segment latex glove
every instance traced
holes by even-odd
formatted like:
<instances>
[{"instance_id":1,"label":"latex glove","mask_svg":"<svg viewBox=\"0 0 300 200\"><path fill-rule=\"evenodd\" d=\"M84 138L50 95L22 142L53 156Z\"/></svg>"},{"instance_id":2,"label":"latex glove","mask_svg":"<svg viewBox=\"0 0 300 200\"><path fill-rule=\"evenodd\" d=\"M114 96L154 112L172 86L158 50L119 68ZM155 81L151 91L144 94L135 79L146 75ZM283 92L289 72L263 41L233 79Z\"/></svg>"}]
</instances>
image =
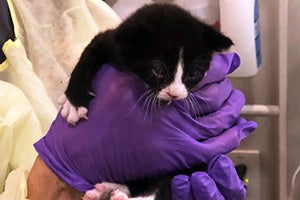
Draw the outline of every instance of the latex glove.
<instances>
[{"instance_id":1,"label":"latex glove","mask_svg":"<svg viewBox=\"0 0 300 200\"><path fill-rule=\"evenodd\" d=\"M94 90L97 96L90 103L89 120L83 120L75 127L67 123L59 114L51 126L47 135L34 145L36 149L46 164L61 178L70 185L80 191L86 191L92 189L95 184L103 181L110 182L124 183L129 181L158 175L196 166L202 163L207 163L214 157L220 154L225 154L238 147L241 141L251 133L256 127L256 123L247 121L239 117L240 112L245 102L243 94L237 90L233 90L231 85L225 76L239 65L239 60L235 54L219 54L214 56L211 66L203 82L199 84L193 94L194 107L189 109L183 101L174 101L168 106L154 107L155 104L149 104L149 100L141 101L146 89L139 79L129 74L118 71L114 68L107 65L97 73L94 83Z\"/></svg>"},{"instance_id":2,"label":"latex glove","mask_svg":"<svg viewBox=\"0 0 300 200\"><path fill-rule=\"evenodd\" d=\"M208 172L197 172L193 173L190 177L185 175L179 175L174 177L172 181L172 194L173 200L223 200L246 200L246 190L242 182L239 178L232 162L231 159L224 155L217 156L217 157L208 163Z\"/></svg>"}]
</instances>

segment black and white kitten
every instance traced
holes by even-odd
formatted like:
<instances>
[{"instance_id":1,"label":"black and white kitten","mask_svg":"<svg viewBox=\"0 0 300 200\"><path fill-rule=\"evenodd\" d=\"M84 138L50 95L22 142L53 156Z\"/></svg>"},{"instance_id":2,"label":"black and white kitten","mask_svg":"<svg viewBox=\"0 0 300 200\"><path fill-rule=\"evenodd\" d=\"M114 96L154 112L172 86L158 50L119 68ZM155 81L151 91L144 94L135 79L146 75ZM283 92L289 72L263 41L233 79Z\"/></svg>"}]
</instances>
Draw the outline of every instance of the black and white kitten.
<instances>
[{"instance_id":1,"label":"black and white kitten","mask_svg":"<svg viewBox=\"0 0 300 200\"><path fill-rule=\"evenodd\" d=\"M186 98L193 87L201 81L209 67L212 56L214 52L227 49L233 44L231 40L217 31L212 27L203 23L182 8L172 4L149 4L139 9L129 17L115 29L108 30L95 36L83 52L71 75L70 81L65 93L67 99L63 97L62 102L67 100L65 108L62 113L65 118L71 123L75 124L81 118L87 118L87 110L90 100L94 97L91 83L96 73L104 63L113 63L118 69L133 72L148 86L159 100L166 102L174 100Z\"/></svg>"},{"instance_id":2,"label":"black and white kitten","mask_svg":"<svg viewBox=\"0 0 300 200\"><path fill-rule=\"evenodd\" d=\"M132 72L138 76L152 91L160 102L169 102L175 100L186 98L197 83L201 81L209 67L212 56L215 52L226 50L233 44L231 40L210 26L200 21L182 8L172 4L150 4L142 7L135 12L116 28L97 34L83 52L80 59L71 75L70 81L65 93L65 108L62 114L69 122L74 124L81 118L87 118L87 110L90 100L94 98L93 91L91 84L96 73L104 63L112 63L120 70ZM150 190L153 195L150 199L171 199L170 184L171 176L162 181L152 180L142 180L129 183L125 186L107 183L101 187L109 189L114 191L110 193L110 199L126 199L131 195L138 195ZM168 192L161 192L163 190Z\"/></svg>"}]
</instances>

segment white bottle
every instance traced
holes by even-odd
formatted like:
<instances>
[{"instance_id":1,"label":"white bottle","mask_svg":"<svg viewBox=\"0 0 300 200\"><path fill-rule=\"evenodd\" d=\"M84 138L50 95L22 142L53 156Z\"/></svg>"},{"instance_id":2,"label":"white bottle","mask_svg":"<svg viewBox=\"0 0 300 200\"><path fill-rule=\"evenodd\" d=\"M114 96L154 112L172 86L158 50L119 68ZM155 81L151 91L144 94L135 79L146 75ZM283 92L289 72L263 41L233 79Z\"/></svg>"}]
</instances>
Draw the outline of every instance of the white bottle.
<instances>
[{"instance_id":1,"label":"white bottle","mask_svg":"<svg viewBox=\"0 0 300 200\"><path fill-rule=\"evenodd\" d=\"M259 25L258 4L258 0L219 0L220 6L220 18L221 32L231 38L234 44L230 50L236 52L240 55L241 59L241 65L235 72L231 74L231 77L250 77L256 75L261 64L261 58L260 35Z\"/></svg>"}]
</instances>

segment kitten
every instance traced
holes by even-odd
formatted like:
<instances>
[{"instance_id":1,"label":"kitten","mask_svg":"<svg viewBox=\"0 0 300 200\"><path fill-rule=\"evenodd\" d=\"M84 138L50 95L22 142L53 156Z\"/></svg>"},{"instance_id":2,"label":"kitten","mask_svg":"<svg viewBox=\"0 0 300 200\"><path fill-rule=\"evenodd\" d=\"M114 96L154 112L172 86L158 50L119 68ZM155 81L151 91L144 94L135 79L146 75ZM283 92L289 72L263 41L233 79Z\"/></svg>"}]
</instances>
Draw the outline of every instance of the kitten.
<instances>
[{"instance_id":1,"label":"kitten","mask_svg":"<svg viewBox=\"0 0 300 200\"><path fill-rule=\"evenodd\" d=\"M83 52L71 75L68 87L65 92L65 97L59 102L69 104L62 114L69 122L75 124L81 118L87 118L87 110L90 100L94 97L91 83L96 73L104 63L113 63L118 69L133 72L147 85L161 102L168 102L174 100L186 98L193 87L202 80L209 66L213 53L227 49L233 44L231 40L199 20L183 9L173 4L149 4L139 9L116 28L96 35Z\"/></svg>"},{"instance_id":2,"label":"kitten","mask_svg":"<svg viewBox=\"0 0 300 200\"><path fill-rule=\"evenodd\" d=\"M132 72L138 76L152 91L161 104L165 104L171 101L186 98L190 92L203 78L209 67L212 56L215 52L226 50L233 44L231 40L210 26L202 22L183 9L175 5L167 4L150 4L144 6L131 15L115 29L108 30L95 36L83 52L80 59L71 75L70 81L65 93L65 108L62 114L69 122L74 124L81 118L87 118L87 110L90 100L94 97L91 83L96 73L104 63L111 63L120 70ZM167 176L162 182L160 178L156 180L142 180L129 183L125 186L116 184L104 183L100 186L103 194L97 194L94 199L103 199L102 195L109 191L109 199L128 199L127 195L138 195L150 190L150 194L153 194L152 199L171 199L170 184L171 176ZM94 190L86 194L93 196Z\"/></svg>"}]
</instances>

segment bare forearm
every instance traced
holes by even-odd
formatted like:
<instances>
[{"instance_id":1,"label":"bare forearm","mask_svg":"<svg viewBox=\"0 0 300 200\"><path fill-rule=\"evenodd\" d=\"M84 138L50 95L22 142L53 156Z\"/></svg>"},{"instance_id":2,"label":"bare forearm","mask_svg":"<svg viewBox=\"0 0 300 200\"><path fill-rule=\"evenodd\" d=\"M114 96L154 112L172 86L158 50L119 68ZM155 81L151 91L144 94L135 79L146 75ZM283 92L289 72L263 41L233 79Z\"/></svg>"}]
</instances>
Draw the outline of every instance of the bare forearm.
<instances>
[{"instance_id":1,"label":"bare forearm","mask_svg":"<svg viewBox=\"0 0 300 200\"><path fill-rule=\"evenodd\" d=\"M27 181L27 188L28 194L27 198L31 200L54 200L52 199L59 200L81 200L84 194L81 192L69 186L47 167L41 158L38 156L29 174Z\"/></svg>"}]
</instances>

